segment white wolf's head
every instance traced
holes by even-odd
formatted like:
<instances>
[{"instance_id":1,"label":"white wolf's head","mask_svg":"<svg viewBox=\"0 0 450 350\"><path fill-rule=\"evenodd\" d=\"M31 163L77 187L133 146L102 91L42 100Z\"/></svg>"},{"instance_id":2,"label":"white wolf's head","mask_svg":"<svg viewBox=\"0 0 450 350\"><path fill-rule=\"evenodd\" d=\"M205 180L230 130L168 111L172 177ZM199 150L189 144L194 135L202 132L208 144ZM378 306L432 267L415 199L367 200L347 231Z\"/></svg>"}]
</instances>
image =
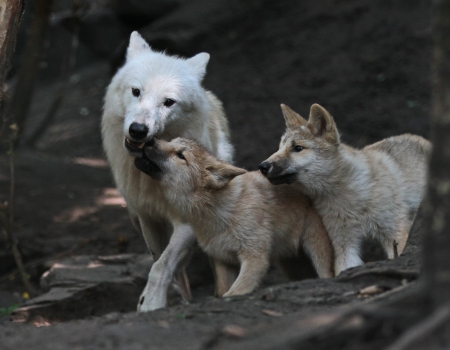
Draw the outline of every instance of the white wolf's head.
<instances>
[{"instance_id":1,"label":"white wolf's head","mask_svg":"<svg viewBox=\"0 0 450 350\"><path fill-rule=\"evenodd\" d=\"M126 56L126 62L114 79L117 83L115 93L120 95L120 108L124 114L123 131L125 138L125 146L132 155L141 156L143 144L156 136L169 139L183 131L192 116L199 113L198 109L205 108L203 101L206 97L205 92L201 86L201 83L206 71L206 67L210 56L206 53L201 53L189 59L185 59L153 51L148 44L137 32L132 32Z\"/></svg>"},{"instance_id":2,"label":"white wolf's head","mask_svg":"<svg viewBox=\"0 0 450 350\"><path fill-rule=\"evenodd\" d=\"M259 165L260 170L269 180L273 184L294 183L292 182L300 183L305 191L310 194L316 193L322 189L323 184L323 180L332 174L335 168L337 156L340 148L340 138L333 117L324 108L317 104L313 104L311 108L308 122L298 114L285 105L281 106L286 123L287 129L281 140L278 151Z\"/></svg>"}]
</instances>

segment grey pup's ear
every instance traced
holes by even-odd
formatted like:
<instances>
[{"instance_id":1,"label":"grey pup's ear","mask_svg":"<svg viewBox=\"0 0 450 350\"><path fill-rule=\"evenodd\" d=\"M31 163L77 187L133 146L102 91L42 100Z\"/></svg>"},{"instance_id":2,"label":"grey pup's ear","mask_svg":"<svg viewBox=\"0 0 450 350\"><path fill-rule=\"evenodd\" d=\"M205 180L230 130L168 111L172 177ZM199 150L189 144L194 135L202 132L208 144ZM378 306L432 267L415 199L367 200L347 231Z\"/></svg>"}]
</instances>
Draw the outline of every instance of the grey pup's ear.
<instances>
[{"instance_id":1,"label":"grey pup's ear","mask_svg":"<svg viewBox=\"0 0 450 350\"><path fill-rule=\"evenodd\" d=\"M185 61L188 63L191 68L194 75L198 77L199 81L203 81L202 80L206 72L206 67L209 61L210 57L211 56L207 53L203 52L196 55L191 58L190 58Z\"/></svg>"},{"instance_id":2,"label":"grey pup's ear","mask_svg":"<svg viewBox=\"0 0 450 350\"><path fill-rule=\"evenodd\" d=\"M237 176L241 175L247 172L245 169L239 168L227 163L221 161L216 159L213 159L210 164L208 164L206 168L207 172L207 175L205 179L205 187L212 189L219 189L225 186L233 179Z\"/></svg>"},{"instance_id":3,"label":"grey pup's ear","mask_svg":"<svg viewBox=\"0 0 450 350\"><path fill-rule=\"evenodd\" d=\"M287 128L291 129L295 129L299 127L303 126L307 124L307 121L297 113L292 110L291 108L284 104L281 104L281 107L282 111L286 124Z\"/></svg>"},{"instance_id":4,"label":"grey pup's ear","mask_svg":"<svg viewBox=\"0 0 450 350\"><path fill-rule=\"evenodd\" d=\"M129 46L128 46L127 50L126 59L127 61L146 51L151 51L151 49L149 45L145 40L137 31L133 31L130 36Z\"/></svg>"},{"instance_id":5,"label":"grey pup's ear","mask_svg":"<svg viewBox=\"0 0 450 350\"><path fill-rule=\"evenodd\" d=\"M307 126L311 132L314 136L326 139L328 142L337 144L340 142L339 138L339 134L334 120L330 113L324 108L318 104L313 104L311 107L309 120L308 121Z\"/></svg>"}]
</instances>

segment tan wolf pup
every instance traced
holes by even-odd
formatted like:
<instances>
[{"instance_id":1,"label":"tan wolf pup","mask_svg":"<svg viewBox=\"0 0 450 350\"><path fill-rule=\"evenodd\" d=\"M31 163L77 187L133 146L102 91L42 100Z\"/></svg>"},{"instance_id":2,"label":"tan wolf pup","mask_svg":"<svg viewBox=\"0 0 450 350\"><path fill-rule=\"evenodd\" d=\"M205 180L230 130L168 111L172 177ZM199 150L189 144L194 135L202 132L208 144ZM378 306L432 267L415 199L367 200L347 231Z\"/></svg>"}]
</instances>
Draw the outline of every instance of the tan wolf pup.
<instances>
[{"instance_id":1,"label":"tan wolf pup","mask_svg":"<svg viewBox=\"0 0 450 350\"><path fill-rule=\"evenodd\" d=\"M146 163L141 162L140 169L159 182L167 201L175 210L180 219L189 223L193 228L200 246L213 258L216 271L216 295L221 296L241 295L252 292L258 285L268 269L270 261L286 257L295 257L302 245L310 257L317 272L320 277L334 277L333 266L334 257L331 242L320 218L305 195L289 186L272 186L259 172L247 172L218 159L195 141L178 138L169 142L160 140L144 145L145 159ZM235 275L228 273L219 273L223 270L233 271ZM288 270L293 266L283 266Z\"/></svg>"},{"instance_id":2,"label":"tan wolf pup","mask_svg":"<svg viewBox=\"0 0 450 350\"><path fill-rule=\"evenodd\" d=\"M132 221L137 230L143 234L147 245L156 260L150 272L147 284L140 298L138 311L149 311L167 306L167 291L175 276L185 298L190 299L190 290L184 267L195 244L195 236L190 226L183 222L171 220L171 209L162 196L159 183L139 171L134 164L143 158L142 146L155 137L169 140L175 137L182 136L195 139L220 158L231 161L233 150L229 140L228 124L221 103L213 94L202 87L202 82L210 56L206 53L200 53L193 57L186 59L153 51L147 43L137 32L132 32L124 66L117 72L107 90L102 121L102 131L103 143L118 189L125 198Z\"/></svg>"},{"instance_id":3,"label":"tan wolf pup","mask_svg":"<svg viewBox=\"0 0 450 350\"><path fill-rule=\"evenodd\" d=\"M287 128L286 132L281 139L279 150L259 166L261 171L272 184L294 183L312 199L315 207L321 216L332 241L336 258L334 267L336 275L346 269L363 263L360 257L360 247L362 239L366 236L371 236L379 240L390 259L394 258L396 249L400 255L404 248L411 226L424 195L427 178L427 163L431 149L431 143L421 137L408 134L388 138L359 150L353 148L341 143L338 131L332 116L320 105L314 104L311 108L308 122L285 105L281 105Z\"/></svg>"}]
</instances>

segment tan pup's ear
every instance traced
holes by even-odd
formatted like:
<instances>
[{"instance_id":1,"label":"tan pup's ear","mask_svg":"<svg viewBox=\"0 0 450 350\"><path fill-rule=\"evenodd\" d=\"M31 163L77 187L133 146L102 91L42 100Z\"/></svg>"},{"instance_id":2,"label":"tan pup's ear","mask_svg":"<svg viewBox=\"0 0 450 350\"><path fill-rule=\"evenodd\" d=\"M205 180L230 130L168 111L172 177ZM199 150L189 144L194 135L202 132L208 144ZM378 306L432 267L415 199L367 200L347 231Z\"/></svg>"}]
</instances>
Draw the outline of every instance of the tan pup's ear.
<instances>
[{"instance_id":1,"label":"tan pup's ear","mask_svg":"<svg viewBox=\"0 0 450 350\"><path fill-rule=\"evenodd\" d=\"M227 163L215 159L206 167L207 173L205 183L207 188L218 189L222 188L230 182L234 178L247 172L245 169L239 168Z\"/></svg>"},{"instance_id":2,"label":"tan pup's ear","mask_svg":"<svg viewBox=\"0 0 450 350\"><path fill-rule=\"evenodd\" d=\"M282 111L286 124L287 128L291 129L295 129L299 127L303 126L307 124L307 121L297 113L287 106L288 105L281 104L281 107Z\"/></svg>"},{"instance_id":3,"label":"tan pup's ear","mask_svg":"<svg viewBox=\"0 0 450 350\"><path fill-rule=\"evenodd\" d=\"M312 104L310 111L310 116L307 125L311 132L314 136L324 138L328 141L332 143L339 143L339 134L335 123L333 118L327 110L318 104Z\"/></svg>"}]
</instances>

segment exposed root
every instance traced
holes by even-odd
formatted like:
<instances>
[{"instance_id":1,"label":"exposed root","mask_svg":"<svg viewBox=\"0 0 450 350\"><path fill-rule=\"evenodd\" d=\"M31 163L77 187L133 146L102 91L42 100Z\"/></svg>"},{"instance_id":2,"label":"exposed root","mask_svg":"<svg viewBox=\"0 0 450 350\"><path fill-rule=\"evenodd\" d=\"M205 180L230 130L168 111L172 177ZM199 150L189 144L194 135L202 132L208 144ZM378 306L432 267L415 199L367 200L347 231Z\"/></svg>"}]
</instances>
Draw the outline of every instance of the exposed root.
<instances>
[{"instance_id":1,"label":"exposed root","mask_svg":"<svg viewBox=\"0 0 450 350\"><path fill-rule=\"evenodd\" d=\"M352 274L347 276L337 277L336 280L339 281L348 281L360 277L370 275L378 275L376 276L384 275L388 277L392 277L408 279L416 279L419 277L420 271L416 270L404 270L389 268L378 268L376 269L364 270L356 272Z\"/></svg>"},{"instance_id":2,"label":"exposed root","mask_svg":"<svg viewBox=\"0 0 450 350\"><path fill-rule=\"evenodd\" d=\"M450 321L450 305L446 304L440 308L423 321L419 323L412 327L401 336L393 343L385 350L398 350L409 349L413 348L414 344L428 336L439 327L446 323Z\"/></svg>"}]
</instances>

